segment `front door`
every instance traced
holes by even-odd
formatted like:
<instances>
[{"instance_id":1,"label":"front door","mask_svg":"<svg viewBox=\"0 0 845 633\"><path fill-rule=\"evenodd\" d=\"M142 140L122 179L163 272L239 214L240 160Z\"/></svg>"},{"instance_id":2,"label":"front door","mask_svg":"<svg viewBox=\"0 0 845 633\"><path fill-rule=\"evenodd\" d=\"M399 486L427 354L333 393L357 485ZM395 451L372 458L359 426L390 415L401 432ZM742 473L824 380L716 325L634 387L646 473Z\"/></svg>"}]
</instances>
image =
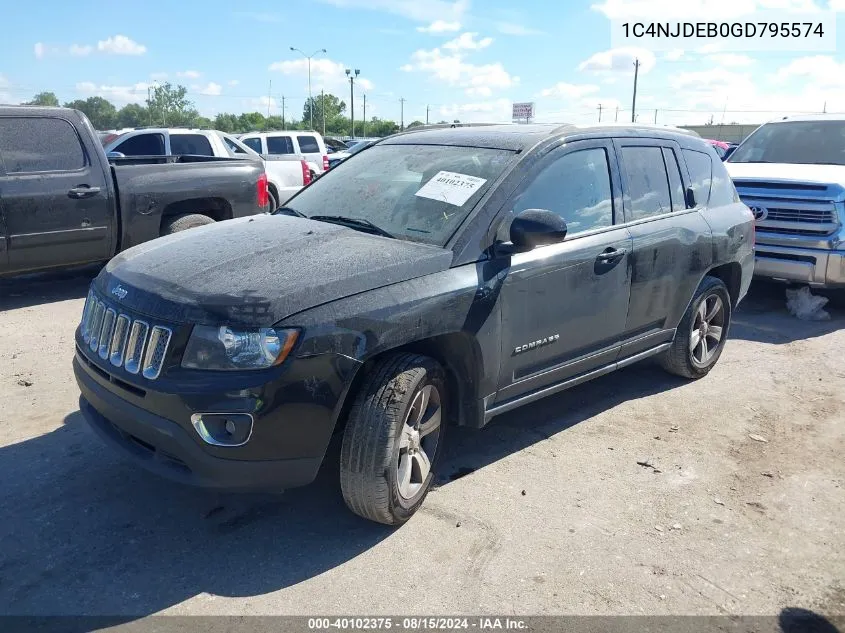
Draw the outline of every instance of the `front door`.
<instances>
[{"instance_id":1,"label":"front door","mask_svg":"<svg viewBox=\"0 0 845 633\"><path fill-rule=\"evenodd\" d=\"M627 229L617 225L623 223L620 180L612 142L599 140L570 143L549 153L531 170L535 174L520 186L508 207L515 214L530 207L557 212L567 223L567 236L563 242L538 248L512 257L510 269L502 289L502 365L496 402L503 402L616 361L626 320L630 290L629 258L633 241Z\"/></svg>"},{"instance_id":2,"label":"front door","mask_svg":"<svg viewBox=\"0 0 845 633\"><path fill-rule=\"evenodd\" d=\"M71 123L60 117L0 117L0 154L5 170L0 179L0 190L8 240L8 255L10 270L20 271L104 260L110 258L112 246L112 204L105 176L99 165L92 163Z\"/></svg>"}]
</instances>

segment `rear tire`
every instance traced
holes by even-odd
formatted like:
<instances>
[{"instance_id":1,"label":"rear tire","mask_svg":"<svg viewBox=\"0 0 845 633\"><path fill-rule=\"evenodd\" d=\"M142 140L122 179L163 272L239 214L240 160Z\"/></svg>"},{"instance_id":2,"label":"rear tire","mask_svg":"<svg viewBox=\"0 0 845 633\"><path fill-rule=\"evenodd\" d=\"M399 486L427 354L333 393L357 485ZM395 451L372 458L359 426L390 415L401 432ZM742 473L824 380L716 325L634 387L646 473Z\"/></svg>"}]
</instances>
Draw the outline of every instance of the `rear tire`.
<instances>
[{"instance_id":1,"label":"rear tire","mask_svg":"<svg viewBox=\"0 0 845 633\"><path fill-rule=\"evenodd\" d=\"M662 367L670 373L690 379L697 379L706 375L715 365L721 354L728 336L732 315L732 306L729 292L723 280L707 275L699 286L676 331L676 335L671 347L658 358Z\"/></svg>"},{"instance_id":2,"label":"rear tire","mask_svg":"<svg viewBox=\"0 0 845 633\"><path fill-rule=\"evenodd\" d=\"M214 223L213 219L206 215L191 213L178 215L168 219L163 224L161 232L162 236L168 235L192 228L208 224Z\"/></svg>"},{"instance_id":3,"label":"rear tire","mask_svg":"<svg viewBox=\"0 0 845 633\"><path fill-rule=\"evenodd\" d=\"M271 213L278 209L280 205L279 204L278 197L272 189L268 190L269 205L268 212Z\"/></svg>"},{"instance_id":4,"label":"rear tire","mask_svg":"<svg viewBox=\"0 0 845 633\"><path fill-rule=\"evenodd\" d=\"M340 462L340 481L343 497L350 510L363 517L384 524L398 526L407 521L423 503L432 482L437 461L442 451L448 397L444 372L441 366L431 358L415 354L401 353L387 357L376 364L365 379L349 413L342 444Z\"/></svg>"}]
</instances>

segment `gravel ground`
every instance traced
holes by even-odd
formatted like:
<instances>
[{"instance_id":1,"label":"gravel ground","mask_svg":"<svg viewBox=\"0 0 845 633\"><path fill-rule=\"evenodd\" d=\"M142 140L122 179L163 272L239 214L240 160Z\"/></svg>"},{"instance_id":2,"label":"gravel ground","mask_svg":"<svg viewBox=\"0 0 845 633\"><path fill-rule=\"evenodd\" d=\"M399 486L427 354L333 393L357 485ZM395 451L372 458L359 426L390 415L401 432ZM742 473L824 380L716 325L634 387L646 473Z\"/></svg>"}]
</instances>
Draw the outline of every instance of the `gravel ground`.
<instances>
[{"instance_id":1,"label":"gravel ground","mask_svg":"<svg viewBox=\"0 0 845 633\"><path fill-rule=\"evenodd\" d=\"M336 446L316 484L275 497L223 496L170 484L125 462L98 441L80 417L71 366L74 334L92 272L86 271L0 283L0 614L118 614L133 618L151 614L639 614L776 615L789 606L827 614L845 614L845 471L842 458L845 433L845 300L836 295L829 322L802 322L786 314L783 288L758 284L737 314L731 338L717 367L703 380L687 384L650 365L635 366L498 418L481 432L451 428L440 481L415 519L396 531L361 520L346 511L337 487Z\"/></svg>"}]
</instances>

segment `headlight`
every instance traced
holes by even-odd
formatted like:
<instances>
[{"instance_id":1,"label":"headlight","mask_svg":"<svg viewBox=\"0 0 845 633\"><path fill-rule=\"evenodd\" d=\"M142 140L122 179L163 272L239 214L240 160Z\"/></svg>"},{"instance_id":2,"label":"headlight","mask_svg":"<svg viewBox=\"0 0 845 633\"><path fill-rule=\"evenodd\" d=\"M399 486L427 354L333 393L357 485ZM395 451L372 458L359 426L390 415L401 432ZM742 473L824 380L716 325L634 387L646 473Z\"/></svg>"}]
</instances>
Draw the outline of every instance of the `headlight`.
<instances>
[{"instance_id":1,"label":"headlight","mask_svg":"<svg viewBox=\"0 0 845 633\"><path fill-rule=\"evenodd\" d=\"M193 369L216 370L238 370L261 369L282 363L289 353L298 337L298 331L291 329L260 328L252 329L239 329L226 326L195 326L183 356L182 367Z\"/></svg>"}]
</instances>

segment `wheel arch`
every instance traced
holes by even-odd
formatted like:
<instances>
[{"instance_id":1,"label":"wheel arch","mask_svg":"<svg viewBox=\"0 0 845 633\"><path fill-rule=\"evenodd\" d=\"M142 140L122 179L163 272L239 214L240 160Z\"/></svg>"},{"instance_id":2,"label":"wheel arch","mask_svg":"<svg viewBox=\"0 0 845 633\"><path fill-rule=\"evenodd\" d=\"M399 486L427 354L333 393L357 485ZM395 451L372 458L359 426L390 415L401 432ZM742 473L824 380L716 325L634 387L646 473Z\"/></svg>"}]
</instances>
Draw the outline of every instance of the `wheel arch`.
<instances>
[{"instance_id":1,"label":"wheel arch","mask_svg":"<svg viewBox=\"0 0 845 633\"><path fill-rule=\"evenodd\" d=\"M737 262L729 262L711 268L705 275L718 278L726 285L731 301L731 307L736 308L739 300L742 278L742 266Z\"/></svg>"},{"instance_id":2,"label":"wheel arch","mask_svg":"<svg viewBox=\"0 0 845 633\"><path fill-rule=\"evenodd\" d=\"M231 206L226 199L217 197L208 197L206 198L195 198L177 201L165 207L162 213L161 222L161 227L168 220L175 216L190 213L196 213L208 216L217 222L234 218Z\"/></svg>"}]
</instances>

